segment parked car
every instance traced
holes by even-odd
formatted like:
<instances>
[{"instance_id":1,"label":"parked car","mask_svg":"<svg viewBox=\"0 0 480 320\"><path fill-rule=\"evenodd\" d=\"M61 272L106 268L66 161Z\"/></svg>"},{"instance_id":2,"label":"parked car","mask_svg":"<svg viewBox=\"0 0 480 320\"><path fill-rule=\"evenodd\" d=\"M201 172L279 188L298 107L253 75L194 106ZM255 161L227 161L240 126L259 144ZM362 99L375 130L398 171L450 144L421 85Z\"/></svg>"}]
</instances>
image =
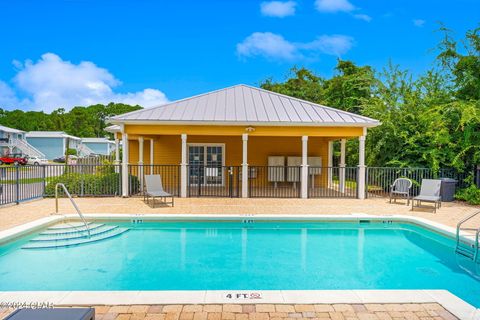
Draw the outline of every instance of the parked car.
<instances>
[{"instance_id":1,"label":"parked car","mask_svg":"<svg viewBox=\"0 0 480 320\"><path fill-rule=\"evenodd\" d=\"M28 165L43 165L48 164L48 160L43 158L37 157L28 157L27 162Z\"/></svg>"},{"instance_id":2,"label":"parked car","mask_svg":"<svg viewBox=\"0 0 480 320\"><path fill-rule=\"evenodd\" d=\"M24 165L28 164L27 163L27 159L23 156L20 154L9 154L11 155L1 156L0 157L0 165L5 164Z\"/></svg>"},{"instance_id":3,"label":"parked car","mask_svg":"<svg viewBox=\"0 0 480 320\"><path fill-rule=\"evenodd\" d=\"M53 159L53 162L58 163L65 163L65 156L63 156ZM69 158L71 160L77 160L78 158L78 157L74 155L70 155Z\"/></svg>"},{"instance_id":4,"label":"parked car","mask_svg":"<svg viewBox=\"0 0 480 320\"><path fill-rule=\"evenodd\" d=\"M66 157L63 156L53 159L53 162L58 163L65 163L65 158Z\"/></svg>"}]
</instances>

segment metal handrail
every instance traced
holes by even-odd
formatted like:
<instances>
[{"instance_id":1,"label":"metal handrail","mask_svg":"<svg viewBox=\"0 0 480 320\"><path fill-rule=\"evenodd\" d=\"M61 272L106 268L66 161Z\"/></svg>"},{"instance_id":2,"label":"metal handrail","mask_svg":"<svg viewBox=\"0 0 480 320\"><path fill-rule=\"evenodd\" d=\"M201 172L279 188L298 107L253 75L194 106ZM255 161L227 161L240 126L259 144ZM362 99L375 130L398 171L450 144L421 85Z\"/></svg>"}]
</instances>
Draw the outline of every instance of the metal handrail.
<instances>
[{"instance_id":1,"label":"metal handrail","mask_svg":"<svg viewBox=\"0 0 480 320\"><path fill-rule=\"evenodd\" d=\"M58 208L58 187L62 187L62 188L74 207L81 219L84 224L88 234L88 237L90 237L90 231L87 223L84 217L79 208L73 199L71 195L66 187L63 183L57 183L55 186L55 201L56 211L57 215L59 211Z\"/></svg>"},{"instance_id":2,"label":"metal handrail","mask_svg":"<svg viewBox=\"0 0 480 320\"><path fill-rule=\"evenodd\" d=\"M473 213L464 218L457 223L456 232L456 243L457 249L460 244L460 233L462 224L463 224L476 216L480 214L480 211L477 211ZM474 259L472 260L476 261L476 258L478 253L479 243L480 231L480 227L476 229L473 229L477 231L475 232L474 255Z\"/></svg>"}]
</instances>

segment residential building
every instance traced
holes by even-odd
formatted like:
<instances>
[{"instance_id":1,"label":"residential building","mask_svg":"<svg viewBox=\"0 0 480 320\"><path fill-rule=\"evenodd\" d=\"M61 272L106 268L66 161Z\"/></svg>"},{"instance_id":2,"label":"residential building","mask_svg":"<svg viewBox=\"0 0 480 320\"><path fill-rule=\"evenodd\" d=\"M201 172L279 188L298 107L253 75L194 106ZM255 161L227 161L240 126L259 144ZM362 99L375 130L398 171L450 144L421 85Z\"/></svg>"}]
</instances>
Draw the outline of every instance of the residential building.
<instances>
[{"instance_id":1,"label":"residential building","mask_svg":"<svg viewBox=\"0 0 480 320\"><path fill-rule=\"evenodd\" d=\"M24 131L0 125L0 155L17 154L21 154L26 156L35 157L39 157L43 158L44 154L26 141Z\"/></svg>"},{"instance_id":2,"label":"residential building","mask_svg":"<svg viewBox=\"0 0 480 320\"><path fill-rule=\"evenodd\" d=\"M78 155L86 154L90 153L81 150L86 148L84 148L81 143L81 138L66 134L65 132L59 131L31 131L25 134L27 142L40 151L44 154L46 159L51 160L65 155L68 139L68 148L76 150Z\"/></svg>"}]
</instances>

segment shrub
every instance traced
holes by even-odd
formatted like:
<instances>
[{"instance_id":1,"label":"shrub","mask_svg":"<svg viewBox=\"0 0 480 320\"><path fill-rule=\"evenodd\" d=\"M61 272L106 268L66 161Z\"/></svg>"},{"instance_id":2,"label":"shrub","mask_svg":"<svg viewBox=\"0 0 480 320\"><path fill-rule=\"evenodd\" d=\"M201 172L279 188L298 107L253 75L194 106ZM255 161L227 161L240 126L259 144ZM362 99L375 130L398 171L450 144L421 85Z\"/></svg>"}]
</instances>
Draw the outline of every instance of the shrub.
<instances>
[{"instance_id":1,"label":"shrub","mask_svg":"<svg viewBox=\"0 0 480 320\"><path fill-rule=\"evenodd\" d=\"M73 155L77 156L77 150L72 148L70 148L67 150L67 154L69 155Z\"/></svg>"},{"instance_id":2,"label":"shrub","mask_svg":"<svg viewBox=\"0 0 480 320\"><path fill-rule=\"evenodd\" d=\"M465 201L470 204L475 205L479 205L480 203L480 188L478 188L474 185L472 185L468 187L463 189L458 190L455 196L456 199Z\"/></svg>"},{"instance_id":3,"label":"shrub","mask_svg":"<svg viewBox=\"0 0 480 320\"><path fill-rule=\"evenodd\" d=\"M118 173L112 172L114 173L97 174L66 173L60 176L47 179L47 184L45 190L45 196L55 196L55 187L57 183L63 183L72 195L91 195L95 196L114 195L121 195L121 175ZM135 176L129 175L130 192L134 194L138 193L140 189L140 184L139 179Z\"/></svg>"},{"instance_id":4,"label":"shrub","mask_svg":"<svg viewBox=\"0 0 480 320\"><path fill-rule=\"evenodd\" d=\"M111 161L106 160L102 160L101 166L98 166L97 169L99 173L104 174L111 174L115 173L115 167Z\"/></svg>"}]
</instances>

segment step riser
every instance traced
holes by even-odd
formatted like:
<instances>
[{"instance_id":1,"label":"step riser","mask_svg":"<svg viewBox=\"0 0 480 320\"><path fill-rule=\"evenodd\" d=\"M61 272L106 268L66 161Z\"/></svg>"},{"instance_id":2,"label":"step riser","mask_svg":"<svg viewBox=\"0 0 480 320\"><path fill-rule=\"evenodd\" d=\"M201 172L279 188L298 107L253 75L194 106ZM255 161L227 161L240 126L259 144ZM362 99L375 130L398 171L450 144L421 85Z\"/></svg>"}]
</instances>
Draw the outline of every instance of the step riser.
<instances>
[{"instance_id":1,"label":"step riser","mask_svg":"<svg viewBox=\"0 0 480 320\"><path fill-rule=\"evenodd\" d=\"M51 235L65 235L86 232L85 228L79 227L77 228L72 228L70 231L65 229L62 229L57 232L56 229L50 229L50 228L39 234L42 235L46 235L44 236ZM106 224L89 224L89 230L91 231L104 226Z\"/></svg>"},{"instance_id":2,"label":"step riser","mask_svg":"<svg viewBox=\"0 0 480 320\"><path fill-rule=\"evenodd\" d=\"M79 228L84 227L84 224L80 222L76 223L70 224L67 223L59 225L55 225L48 228L47 230L65 230ZM91 225L95 223L92 222L87 222L87 225Z\"/></svg>"},{"instance_id":3,"label":"step riser","mask_svg":"<svg viewBox=\"0 0 480 320\"><path fill-rule=\"evenodd\" d=\"M90 235L90 237L86 231L81 234L77 236L65 237L60 237L63 236L59 234L57 238L40 238L42 237L32 239L29 241L34 242L53 242L70 240L87 238L102 235L106 233L111 232L119 227L117 226L113 226L106 229L95 232L91 231Z\"/></svg>"},{"instance_id":4,"label":"step riser","mask_svg":"<svg viewBox=\"0 0 480 320\"><path fill-rule=\"evenodd\" d=\"M34 242L33 245L26 245L21 248L26 249L32 250L39 249L50 249L63 248L88 244L110 239L121 235L130 230L127 228L121 228L117 227L111 234L105 234L101 236L93 238L86 239L82 239L79 241L68 241L68 240L64 243L52 243L49 245L45 243L40 243L37 247Z\"/></svg>"}]
</instances>

